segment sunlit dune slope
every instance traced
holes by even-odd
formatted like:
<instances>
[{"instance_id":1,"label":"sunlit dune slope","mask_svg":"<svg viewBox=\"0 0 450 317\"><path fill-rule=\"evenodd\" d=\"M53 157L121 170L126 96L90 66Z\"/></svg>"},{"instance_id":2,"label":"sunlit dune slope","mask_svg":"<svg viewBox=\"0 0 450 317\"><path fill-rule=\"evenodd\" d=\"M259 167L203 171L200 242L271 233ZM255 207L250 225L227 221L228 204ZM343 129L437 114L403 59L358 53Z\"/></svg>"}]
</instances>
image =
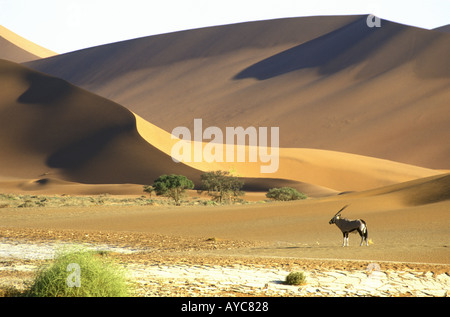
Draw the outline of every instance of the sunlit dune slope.
<instances>
[{"instance_id":1,"label":"sunlit dune slope","mask_svg":"<svg viewBox=\"0 0 450 317\"><path fill-rule=\"evenodd\" d=\"M0 125L1 132L0 143L2 150L0 172L4 177L13 177L32 180L14 183L25 190L37 190L60 184L58 180L95 184L116 184L120 183L143 184L150 183L160 175L171 173L183 174L199 183L200 172L219 169L231 171L244 178L248 190L266 190L271 187L292 186L314 196L333 194L339 191L360 190L436 174L436 171L367 157L330 151L307 149L281 149L276 173L261 173L261 166L269 164L263 161L235 163L231 162L217 163L196 162L176 163L171 158L171 149L179 140L171 138L170 134L115 103L76 87L63 80L36 72L11 62L0 61L2 91ZM245 150L248 159L249 146Z\"/></svg>"},{"instance_id":2,"label":"sunlit dune slope","mask_svg":"<svg viewBox=\"0 0 450 317\"><path fill-rule=\"evenodd\" d=\"M369 28L366 23L366 16L328 16L270 20L199 29L147 37L95 47L28 63L32 67L68 80L73 83L117 102L159 127L169 132L177 126L185 126L192 129L194 118L202 118L204 126L279 127L281 148L311 148L358 154L432 168L447 169L450 152L450 138L448 102L450 95L450 35L442 32L421 29L383 20L380 28Z\"/></svg>"},{"instance_id":3,"label":"sunlit dune slope","mask_svg":"<svg viewBox=\"0 0 450 317\"><path fill-rule=\"evenodd\" d=\"M17 189L42 191L58 184L73 192L98 192L100 188L86 187L76 189L66 181L90 184L102 184L106 192L120 192L117 187L108 184L150 184L162 174L182 174L193 180L198 187L200 183L200 175L202 171L173 161L171 157L142 138L136 127L136 120L132 113L122 106L72 85L63 80L34 71L12 62L0 60L0 84L2 88L0 102L0 172L5 187L9 185ZM244 178L248 190L266 190L271 187L304 185L293 180L277 179L271 177L253 179ZM134 190L127 187L122 188L124 193Z\"/></svg>"},{"instance_id":4,"label":"sunlit dune slope","mask_svg":"<svg viewBox=\"0 0 450 317\"><path fill-rule=\"evenodd\" d=\"M274 164L275 158L265 161L258 156L256 162L250 162L249 157L250 146L244 148L245 162L227 162L225 153L227 147L218 147L223 149L222 162L214 161L210 163L202 162L195 162L194 157L196 142L192 141L183 141L150 123L136 114L137 129L143 138L168 155L178 154L172 151L175 145L181 142L185 142L191 150L190 160L182 162L201 171L222 170L232 171L237 175L244 177L268 177L299 181L320 186L324 192L333 190L337 191L364 190L424 177L440 174L441 172L433 170L396 162L340 152L323 150L294 148L280 148L277 169L272 173L263 173L260 167ZM201 145L202 153L209 153L205 148L209 144L204 141ZM234 145L234 157L237 158L238 147ZM271 154L271 147L262 152Z\"/></svg>"},{"instance_id":5,"label":"sunlit dune slope","mask_svg":"<svg viewBox=\"0 0 450 317\"><path fill-rule=\"evenodd\" d=\"M4 59L16 62L24 62L52 56L57 55L57 53L40 46L18 35L4 27L0 25L0 59Z\"/></svg>"}]
</instances>

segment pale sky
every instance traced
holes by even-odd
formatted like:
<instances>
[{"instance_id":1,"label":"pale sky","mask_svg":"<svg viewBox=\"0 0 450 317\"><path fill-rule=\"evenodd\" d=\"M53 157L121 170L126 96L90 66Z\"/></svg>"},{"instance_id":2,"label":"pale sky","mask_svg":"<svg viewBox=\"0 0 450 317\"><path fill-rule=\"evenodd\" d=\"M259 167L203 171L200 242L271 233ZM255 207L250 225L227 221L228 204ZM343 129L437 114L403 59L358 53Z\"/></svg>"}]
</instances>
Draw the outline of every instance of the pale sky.
<instances>
[{"instance_id":1,"label":"pale sky","mask_svg":"<svg viewBox=\"0 0 450 317\"><path fill-rule=\"evenodd\" d=\"M139 37L195 28L249 21L291 17L327 15L374 14L379 17L400 23L428 29L450 24L450 0L307 0L191 0L127 0L123 1L109 0L0 0L0 24L23 37L58 53L63 53L88 47Z\"/></svg>"}]
</instances>

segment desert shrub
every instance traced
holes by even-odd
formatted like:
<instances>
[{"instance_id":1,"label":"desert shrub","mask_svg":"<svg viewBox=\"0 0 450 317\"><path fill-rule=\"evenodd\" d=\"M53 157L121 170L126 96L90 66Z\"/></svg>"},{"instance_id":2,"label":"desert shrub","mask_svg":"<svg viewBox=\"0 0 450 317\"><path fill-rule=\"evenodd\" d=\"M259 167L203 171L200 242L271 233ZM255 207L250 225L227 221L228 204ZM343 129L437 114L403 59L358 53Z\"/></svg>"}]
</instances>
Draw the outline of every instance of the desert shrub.
<instances>
[{"instance_id":1,"label":"desert shrub","mask_svg":"<svg viewBox=\"0 0 450 317\"><path fill-rule=\"evenodd\" d=\"M306 277L303 272L290 272L286 277L286 281L285 279L286 284L291 285L300 285L305 283L306 279Z\"/></svg>"},{"instance_id":2,"label":"desert shrub","mask_svg":"<svg viewBox=\"0 0 450 317\"><path fill-rule=\"evenodd\" d=\"M206 206L213 206L217 205L217 202L212 200L206 200L202 201L202 204Z\"/></svg>"},{"instance_id":3,"label":"desert shrub","mask_svg":"<svg viewBox=\"0 0 450 317\"><path fill-rule=\"evenodd\" d=\"M268 193L266 195L267 198L270 198L275 200L286 201L295 200L306 199L307 197L308 196L303 193L298 192L296 189L289 187L284 187L280 188L274 188L270 189Z\"/></svg>"},{"instance_id":4,"label":"desert shrub","mask_svg":"<svg viewBox=\"0 0 450 317\"><path fill-rule=\"evenodd\" d=\"M150 198L152 197L152 193L155 192L155 188L151 185L147 185L143 186L143 191L149 193Z\"/></svg>"},{"instance_id":5,"label":"desert shrub","mask_svg":"<svg viewBox=\"0 0 450 317\"><path fill-rule=\"evenodd\" d=\"M121 297L129 295L129 285L126 280L124 270L111 260L101 254L82 249L77 250L65 251L59 251L52 265L42 267L38 272L30 288L25 295L32 297ZM76 271L74 264L79 268L78 274L79 278L77 283Z\"/></svg>"},{"instance_id":6,"label":"desert shrub","mask_svg":"<svg viewBox=\"0 0 450 317\"><path fill-rule=\"evenodd\" d=\"M186 189L194 189L194 183L183 175L178 175L172 174L170 175L163 175L154 181L153 188L157 195L163 195L172 198L178 204L184 193Z\"/></svg>"},{"instance_id":7,"label":"desert shrub","mask_svg":"<svg viewBox=\"0 0 450 317\"><path fill-rule=\"evenodd\" d=\"M211 172L206 172L201 175L202 189L208 192L208 194L221 203L225 201L228 202L233 201L237 201L240 195L241 197L245 193L241 190L244 184L238 177L232 175L227 171L213 171Z\"/></svg>"}]
</instances>

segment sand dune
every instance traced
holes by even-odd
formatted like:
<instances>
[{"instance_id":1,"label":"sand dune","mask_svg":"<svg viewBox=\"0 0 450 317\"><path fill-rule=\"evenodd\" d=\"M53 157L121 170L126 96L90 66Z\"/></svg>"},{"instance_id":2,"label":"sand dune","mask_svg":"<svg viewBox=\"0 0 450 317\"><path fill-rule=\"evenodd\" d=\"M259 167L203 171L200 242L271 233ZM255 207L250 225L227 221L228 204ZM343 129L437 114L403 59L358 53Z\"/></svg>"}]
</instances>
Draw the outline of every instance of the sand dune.
<instances>
[{"instance_id":1,"label":"sand dune","mask_svg":"<svg viewBox=\"0 0 450 317\"><path fill-rule=\"evenodd\" d=\"M247 190L264 191L272 187L289 185L307 193L312 198L296 202L208 207L115 206L93 207L32 208L20 210L4 207L0 215L2 228L21 229L68 230L71 234L107 232L176 236L184 239L212 237L219 239L264 241L261 247L220 250L225 255L252 257L329 258L450 263L447 243L449 236L450 174L433 168L449 169L447 159L449 152L448 106L449 92L448 35L440 32L422 30L384 21L380 29L364 29L364 17L317 17L248 23L168 34L107 45L53 57L28 64L64 78L93 92L78 87L62 79L44 74L10 61L0 61L0 192L27 192L37 194L142 194L142 184L148 184L161 174L174 173L185 175L198 183L202 171L217 169L230 170L245 179ZM280 126L281 144L278 171L270 175L261 173L262 162L224 163L189 162L185 164L173 162L170 153L177 139L172 139L169 133L176 125L192 128L193 118L202 118L204 126ZM350 204L343 216L363 219L368 223L369 236L375 243L367 248L354 247L360 238L350 237L351 248L340 248L341 234L337 228L328 224L330 217L345 204ZM262 193L254 193L251 199L260 200Z\"/></svg>"},{"instance_id":2,"label":"sand dune","mask_svg":"<svg viewBox=\"0 0 450 317\"><path fill-rule=\"evenodd\" d=\"M0 103L0 143L2 148L0 170L0 175L34 179L49 177L54 177L77 182L102 184L115 183L149 183L163 173L174 172L193 177L199 175L195 170L173 162L170 157L155 148L141 138L137 131L134 116L126 109L117 104L76 87L60 79L35 72L12 62L0 61L0 85L8 89L2 89Z\"/></svg>"},{"instance_id":3,"label":"sand dune","mask_svg":"<svg viewBox=\"0 0 450 317\"><path fill-rule=\"evenodd\" d=\"M296 148L279 148L279 169L274 173L267 174L261 172L261 167L269 164L259 159L255 162L249 162L249 146L245 146L245 152L246 162L227 162L223 154L223 162L214 162L210 163L189 161L185 164L202 171L223 170L232 171L237 175L244 177L260 178L269 177L296 181L317 186L316 192L320 190L323 194L341 191L359 191L412 180L442 173L438 171L401 163L357 155L333 151ZM142 137L161 151L169 155L174 145L181 141L177 138L173 138L170 134L135 114L138 130ZM191 146L191 154L195 151L195 142L186 142ZM201 148L205 149L208 143L203 141ZM270 153L270 148L263 152ZM236 144L234 154L238 151ZM308 188L307 193L312 191Z\"/></svg>"},{"instance_id":4,"label":"sand dune","mask_svg":"<svg viewBox=\"0 0 450 317\"><path fill-rule=\"evenodd\" d=\"M4 193L15 194L44 195L102 195L106 194L115 195L143 195L142 185L138 184L91 184L74 182L63 180L59 178L50 178L42 177L34 179L24 179L8 177L9 178L3 177L0 180L0 192Z\"/></svg>"},{"instance_id":5,"label":"sand dune","mask_svg":"<svg viewBox=\"0 0 450 317\"><path fill-rule=\"evenodd\" d=\"M28 185L16 182L16 187L41 189L55 183L43 181L50 179L93 184L146 184L165 172L184 174L198 183L200 172L219 169L232 171L246 180L247 189L260 190L287 184L318 197L346 191L361 191L440 174L438 170L418 166L446 168L449 151L447 123L448 119L449 75L447 61L444 57L449 47L449 37L438 32L409 27L383 20L381 28L373 29L366 26L364 16L286 19L246 23L172 33L110 44L34 61L26 65L57 75L97 93L123 103L125 107L76 87L63 80L35 72L15 64L2 62L2 83L11 89L2 91L2 145L9 151L2 155L1 175L29 179ZM280 158L278 171L272 174L261 174L262 162L222 163L191 162L183 164L173 162L170 151L175 142L168 133L179 124L191 128L194 118L202 118L204 126L280 126ZM430 108L424 113L424 105Z\"/></svg>"},{"instance_id":6,"label":"sand dune","mask_svg":"<svg viewBox=\"0 0 450 317\"><path fill-rule=\"evenodd\" d=\"M450 65L447 57L450 52L450 36L446 33L416 28L382 20L381 28L368 28L365 16L327 16L263 21L192 30L142 38L95 47L32 62L26 65L62 78L121 104L148 121L169 132L178 125L193 129L193 118L202 118L205 126L216 126L223 129L227 126L251 126L280 127L280 143L282 147L323 149L369 156L431 168L447 169L450 152L448 123L449 119L448 102L450 95Z\"/></svg>"},{"instance_id":7,"label":"sand dune","mask_svg":"<svg viewBox=\"0 0 450 317\"><path fill-rule=\"evenodd\" d=\"M262 174L259 168L267 163L259 162L244 162L240 163L224 162L220 163L190 162L185 164L198 171L225 170L231 171L244 179L247 189L264 191L272 187L291 186L313 197L317 197L333 195L343 191L359 191L438 174L442 172L389 161L332 151L308 149L290 149L280 148L280 169L275 174ZM130 184L101 184L96 180L88 180L87 183L97 183L95 186L70 182L52 178L54 172L43 173L36 179L4 179L1 187L13 192L30 191L43 194L48 193L96 194L100 193L137 194L142 193L142 186ZM140 135L153 146L169 157L171 153L171 147L180 140L171 138L170 134L146 121L136 115L137 129ZM127 181L131 183L144 183L141 178L134 178L131 174ZM74 179L65 175L55 175L68 179ZM116 179L113 183L124 182L120 179ZM248 158L248 146L245 151ZM100 181L105 178L99 176ZM201 146L205 147L206 143Z\"/></svg>"},{"instance_id":8,"label":"sand dune","mask_svg":"<svg viewBox=\"0 0 450 317\"><path fill-rule=\"evenodd\" d=\"M32 71L14 63L2 61L2 84L9 89L2 92L1 141L3 150L0 175L29 179L30 181L5 182L8 186L23 190L44 192L62 187L61 191L82 192L95 191L118 192L106 184L143 184L150 183L161 174L174 173L186 175L199 184L199 176L201 172L213 170L229 170L244 178L247 189L266 190L271 187L292 186L313 196L320 196L334 194L340 191L361 190L437 174L436 171L389 161L331 151L308 149L280 149L280 159L278 172L271 174L262 174L260 167L266 163L261 162L223 163L175 163L171 157L171 147L180 140L172 139L170 134L114 103L71 85L65 81ZM103 184L101 188L84 187L77 190L65 183L57 183L52 179L93 184ZM129 193L131 189L123 188L124 192ZM132 187L136 192L138 187Z\"/></svg>"},{"instance_id":9,"label":"sand dune","mask_svg":"<svg viewBox=\"0 0 450 317\"><path fill-rule=\"evenodd\" d=\"M185 175L199 185L202 171L173 161L171 157L142 138L137 129L135 116L122 106L72 85L63 80L33 71L13 62L0 60L0 85L8 88L1 91L0 112L0 146L3 150L0 156L0 175L3 179L2 188L16 192L20 190L61 193L96 193L100 192L119 193L119 186L110 184L151 184L159 175L172 173ZM246 189L263 191L273 187L302 185L293 179L261 178L245 178ZM124 185L122 193L142 193L142 186ZM86 184L100 184L96 187L83 185L75 189L73 182ZM320 188L312 185L307 188ZM72 182L66 183L59 180Z\"/></svg>"},{"instance_id":10,"label":"sand dune","mask_svg":"<svg viewBox=\"0 0 450 317\"><path fill-rule=\"evenodd\" d=\"M346 194L346 198L353 199L374 197L374 198L388 202L394 202L397 206L407 207L424 205L436 203L443 201L450 200L450 174L446 173L428 177L422 178L410 181L359 192Z\"/></svg>"},{"instance_id":11,"label":"sand dune","mask_svg":"<svg viewBox=\"0 0 450 317\"><path fill-rule=\"evenodd\" d=\"M450 33L450 24L446 25L443 26L439 27L438 27L432 30L448 33Z\"/></svg>"},{"instance_id":12,"label":"sand dune","mask_svg":"<svg viewBox=\"0 0 450 317\"><path fill-rule=\"evenodd\" d=\"M57 55L56 53L27 40L4 27L0 25L0 59L4 59L16 62L20 62L19 63Z\"/></svg>"}]
</instances>

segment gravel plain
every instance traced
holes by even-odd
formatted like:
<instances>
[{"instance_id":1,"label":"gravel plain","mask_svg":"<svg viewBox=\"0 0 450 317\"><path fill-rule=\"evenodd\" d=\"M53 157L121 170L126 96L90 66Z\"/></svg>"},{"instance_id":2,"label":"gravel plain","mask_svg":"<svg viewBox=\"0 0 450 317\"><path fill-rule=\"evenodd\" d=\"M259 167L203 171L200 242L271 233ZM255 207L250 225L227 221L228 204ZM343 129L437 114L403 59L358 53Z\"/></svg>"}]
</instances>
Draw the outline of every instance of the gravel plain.
<instances>
[{"instance_id":1,"label":"gravel plain","mask_svg":"<svg viewBox=\"0 0 450 317\"><path fill-rule=\"evenodd\" d=\"M261 246L254 242L234 241L206 238L191 239L184 237L171 237L159 235L126 234L98 232L75 232L29 229L0 229L0 288L5 294L8 289L24 290L31 281L38 268L53 259L58 250L72 246L82 246L100 251L105 251L125 267L129 277L135 288L134 296L145 297L188 297L209 296L282 297L318 296L347 297L374 296L386 297L397 296L438 297L449 296L450 284L450 266L443 264L356 261L336 259L306 259L275 257L263 257L245 256L243 251ZM302 271L306 276L306 284L294 286L285 284L285 277L292 271Z\"/></svg>"}]
</instances>

